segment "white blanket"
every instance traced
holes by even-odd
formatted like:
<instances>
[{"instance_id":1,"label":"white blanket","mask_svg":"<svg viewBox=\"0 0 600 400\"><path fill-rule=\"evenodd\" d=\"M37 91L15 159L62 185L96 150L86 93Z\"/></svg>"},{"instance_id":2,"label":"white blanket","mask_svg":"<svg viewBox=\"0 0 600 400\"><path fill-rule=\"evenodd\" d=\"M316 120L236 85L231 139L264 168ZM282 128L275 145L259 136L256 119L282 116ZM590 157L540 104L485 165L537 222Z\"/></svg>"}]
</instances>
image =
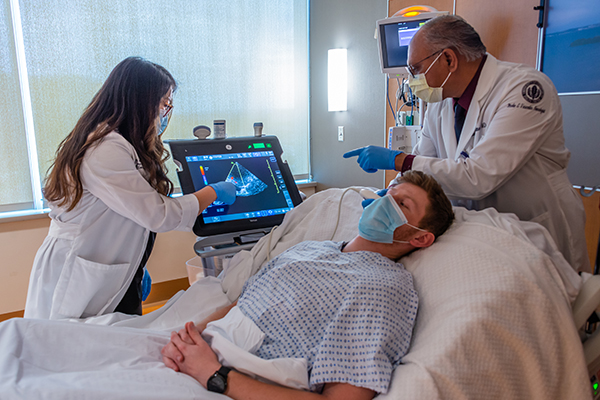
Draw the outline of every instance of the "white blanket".
<instances>
[{"instance_id":1,"label":"white blanket","mask_svg":"<svg viewBox=\"0 0 600 400\"><path fill-rule=\"evenodd\" d=\"M225 397L208 392L197 382L189 376L169 370L162 362L160 351L169 341L169 333L156 330L116 326L106 326L58 321L26 319L12 319L0 325L0 400L17 399L141 399L216 399ZM284 358L271 360L264 360L252 354L262 343L264 335L253 322L234 307L225 318L209 324L202 334L216 353L221 363L263 381L299 389L308 389L307 362L303 359ZM220 286L212 283L213 288Z\"/></svg>"},{"instance_id":2,"label":"white blanket","mask_svg":"<svg viewBox=\"0 0 600 400\"><path fill-rule=\"evenodd\" d=\"M406 268L413 274L416 288L420 296L419 310L410 351L395 371L390 392L383 399L591 399L590 387L580 341L573 322L568 294L560 274L547 256L532 245L503 230L477 223L463 222L457 224L428 251L413 254L404 260ZM573 271L567 264L566 276Z\"/></svg>"},{"instance_id":3,"label":"white blanket","mask_svg":"<svg viewBox=\"0 0 600 400\"><path fill-rule=\"evenodd\" d=\"M380 399L590 399L591 395L581 346L570 313L570 303L579 289L580 279L557 252L554 244L546 239L547 232L539 225L519 222L514 216L499 214L492 210L473 212L457 209L457 223L430 248L416 252L402 260L413 276L421 301L411 349L394 373L390 392ZM0 398L112 398L158 399L163 398L224 398L204 391L193 379L169 370L161 364L159 350L168 341L168 331L179 328L188 320L198 321L218 307L237 297L246 279L258 270L270 252L272 257L302 240L349 240L354 236L361 211L359 194L348 191L342 203L340 225L334 228L342 189L316 193L289 214L270 239L265 237L252 250L238 253L226 268L222 286L214 279L203 279L158 311L142 317L130 318L117 314L90 320L85 324L25 320L0 324ZM227 344L217 351L225 363L231 365L252 359L248 344L221 329L214 328L213 349L218 341ZM298 368L297 360L290 360L284 368ZM240 364L238 368L249 371L256 367ZM267 380L287 379L268 375ZM111 328L91 323L114 324Z\"/></svg>"}]
</instances>

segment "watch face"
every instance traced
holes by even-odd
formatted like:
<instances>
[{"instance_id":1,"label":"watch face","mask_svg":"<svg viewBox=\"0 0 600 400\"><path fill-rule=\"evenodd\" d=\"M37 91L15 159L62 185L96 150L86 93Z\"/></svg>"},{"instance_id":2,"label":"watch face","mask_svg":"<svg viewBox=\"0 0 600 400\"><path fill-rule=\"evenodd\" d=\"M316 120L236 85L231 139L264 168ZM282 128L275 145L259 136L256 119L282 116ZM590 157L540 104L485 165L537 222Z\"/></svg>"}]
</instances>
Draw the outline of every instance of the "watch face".
<instances>
[{"instance_id":1,"label":"watch face","mask_svg":"<svg viewBox=\"0 0 600 400\"><path fill-rule=\"evenodd\" d=\"M226 378L219 374L220 373L215 373L214 375L210 377L207 383L207 390L213 392L220 393L224 393L226 388Z\"/></svg>"}]
</instances>

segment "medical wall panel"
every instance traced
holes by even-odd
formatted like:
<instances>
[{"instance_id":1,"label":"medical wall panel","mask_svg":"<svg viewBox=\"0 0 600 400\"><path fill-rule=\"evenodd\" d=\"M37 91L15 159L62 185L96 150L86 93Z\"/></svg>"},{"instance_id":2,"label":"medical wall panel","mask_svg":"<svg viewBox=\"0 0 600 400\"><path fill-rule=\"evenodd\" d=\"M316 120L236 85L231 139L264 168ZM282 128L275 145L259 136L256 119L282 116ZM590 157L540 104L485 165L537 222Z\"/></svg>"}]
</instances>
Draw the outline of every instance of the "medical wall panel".
<instances>
[{"instance_id":1,"label":"medical wall panel","mask_svg":"<svg viewBox=\"0 0 600 400\"><path fill-rule=\"evenodd\" d=\"M541 68L553 81L559 93L572 93L591 92L600 93L600 73L598 67L600 63L600 3L596 0L580 0L576 2L569 0L552 0L544 21L543 42L543 51L541 55Z\"/></svg>"},{"instance_id":2,"label":"medical wall panel","mask_svg":"<svg viewBox=\"0 0 600 400\"><path fill-rule=\"evenodd\" d=\"M588 187L600 187L600 112L600 94L580 93L571 95L559 95L563 111L563 116L565 139L565 144L571 152L571 156L567 170L568 176L573 184Z\"/></svg>"},{"instance_id":3,"label":"medical wall panel","mask_svg":"<svg viewBox=\"0 0 600 400\"><path fill-rule=\"evenodd\" d=\"M600 186L600 117L597 111L600 107L600 70L598 66L600 62L600 10L598 0L584 0L576 2L564 0L553 0L546 17L543 39L543 50L540 55L541 70L550 77L555 85L559 94L563 110L564 128L566 144L572 155L567 172L572 182L577 185L591 187Z\"/></svg>"}]
</instances>

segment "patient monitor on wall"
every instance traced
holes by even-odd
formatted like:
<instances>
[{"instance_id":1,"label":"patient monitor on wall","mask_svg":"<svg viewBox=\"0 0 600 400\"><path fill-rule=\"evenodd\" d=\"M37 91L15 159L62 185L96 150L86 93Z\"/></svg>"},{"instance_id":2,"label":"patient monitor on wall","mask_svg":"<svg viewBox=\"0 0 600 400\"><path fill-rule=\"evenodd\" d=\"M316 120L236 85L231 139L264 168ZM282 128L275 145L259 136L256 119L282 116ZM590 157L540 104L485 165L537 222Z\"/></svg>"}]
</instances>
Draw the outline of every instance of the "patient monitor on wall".
<instances>
[{"instance_id":1,"label":"patient monitor on wall","mask_svg":"<svg viewBox=\"0 0 600 400\"><path fill-rule=\"evenodd\" d=\"M408 49L411 39L421 26L429 20L438 16L448 14L448 11L437 11L435 8L427 6L411 6L398 11L394 16L377 21L377 26L376 35L378 42L379 55L382 72L394 77L398 76L407 77L407 72L405 68L407 64Z\"/></svg>"}]
</instances>

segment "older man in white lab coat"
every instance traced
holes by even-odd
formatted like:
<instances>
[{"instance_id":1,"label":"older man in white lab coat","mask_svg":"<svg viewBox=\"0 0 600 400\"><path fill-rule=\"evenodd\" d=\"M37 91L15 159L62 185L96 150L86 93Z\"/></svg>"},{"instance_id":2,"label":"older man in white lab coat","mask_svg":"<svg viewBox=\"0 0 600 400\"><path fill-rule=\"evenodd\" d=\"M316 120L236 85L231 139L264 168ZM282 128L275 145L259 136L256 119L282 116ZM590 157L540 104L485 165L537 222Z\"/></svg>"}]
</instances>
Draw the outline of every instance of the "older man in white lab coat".
<instances>
[{"instance_id":1,"label":"older man in white lab coat","mask_svg":"<svg viewBox=\"0 0 600 400\"><path fill-rule=\"evenodd\" d=\"M369 146L346 153L344 157L358 156L359 165L367 172L374 172L378 169L394 169L398 171L420 170L434 176L455 204L478 210L492 206L501 212L514 213L521 219L540 223L547 228L566 259L578 271L591 271L584 234L585 214L581 200L574 191L566 173L570 152L565 148L561 107L555 87L547 76L527 66L500 61L488 54L476 31L459 16L450 15L435 18L424 25L411 40L408 57L409 84L416 95L429 103L423 126L422 138L410 155L374 146Z\"/></svg>"}]
</instances>

